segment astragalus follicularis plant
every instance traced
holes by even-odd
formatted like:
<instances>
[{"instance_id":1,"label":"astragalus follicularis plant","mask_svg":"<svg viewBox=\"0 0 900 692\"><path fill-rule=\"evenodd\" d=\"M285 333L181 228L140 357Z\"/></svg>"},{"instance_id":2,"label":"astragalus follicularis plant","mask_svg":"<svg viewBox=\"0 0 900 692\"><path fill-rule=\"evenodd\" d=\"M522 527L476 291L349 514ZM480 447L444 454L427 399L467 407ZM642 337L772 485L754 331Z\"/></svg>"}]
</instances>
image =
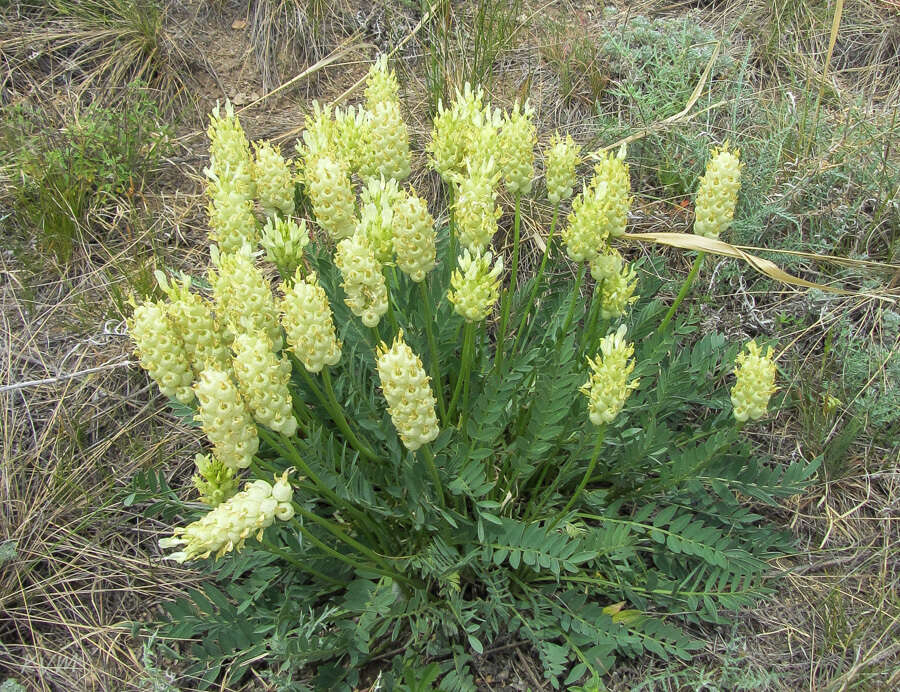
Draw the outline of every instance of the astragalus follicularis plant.
<instances>
[{"instance_id":1,"label":"astragalus follicularis plant","mask_svg":"<svg viewBox=\"0 0 900 692\"><path fill-rule=\"evenodd\" d=\"M186 672L237 679L267 656L276 680L302 668L319 689L350 689L366 659L379 657L388 689L409 662L434 661L441 668L441 689L475 689L468 662L487 647L520 641L531 644L554 688L597 681L622 657L650 654L688 658L699 646L689 633L692 622L715 622L764 593L765 560L786 545L742 500L771 503L798 490L811 470L799 464L781 469L754 455L739 426L764 415L775 386L774 352L751 341L742 354L720 334L699 332L696 319L666 316L655 278L626 260L626 228L632 197L626 151L593 155L597 165L579 183L576 172L583 153L570 136L553 135L537 158L533 108L524 102L503 113L470 85L436 115L427 159L446 184L443 200L428 204L409 183L410 152L398 81L383 59L371 69L364 104L343 110L315 106L292 163L264 141L251 147L229 105L212 113L209 177L211 264L205 280L159 275L167 300L141 302L129 323L141 363L180 414L200 427L208 440L197 456L196 501L177 506L176 527L159 541L168 559L208 566L219 579L169 607L171 636L199 639ZM699 191L697 232L719 234L731 221L740 170L738 154L727 147L715 152ZM533 276L519 276L521 200L553 212L542 262ZM535 158L545 161L543 181L534 173Z\"/></svg>"}]
</instances>

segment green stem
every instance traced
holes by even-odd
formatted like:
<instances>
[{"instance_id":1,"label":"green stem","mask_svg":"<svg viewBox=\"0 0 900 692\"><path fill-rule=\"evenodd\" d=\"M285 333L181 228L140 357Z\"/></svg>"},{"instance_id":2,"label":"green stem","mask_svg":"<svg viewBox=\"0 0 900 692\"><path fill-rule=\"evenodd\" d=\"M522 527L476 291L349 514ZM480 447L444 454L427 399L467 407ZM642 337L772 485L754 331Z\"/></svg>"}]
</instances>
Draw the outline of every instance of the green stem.
<instances>
[{"instance_id":1,"label":"green stem","mask_svg":"<svg viewBox=\"0 0 900 692\"><path fill-rule=\"evenodd\" d=\"M294 502L294 511L305 519L315 522L340 541L371 560L380 567L376 571L395 580L410 584L414 583L408 578L393 570L378 553L368 548L354 538L347 535L340 527L315 513ZM325 544L320 541L318 546L328 548ZM306 531L307 537L312 537L311 531ZM333 550L329 549L334 554L340 554ZM296 523L301 526L300 522Z\"/></svg>"},{"instance_id":2,"label":"green stem","mask_svg":"<svg viewBox=\"0 0 900 692\"><path fill-rule=\"evenodd\" d=\"M435 461L434 455L429 444L425 443L420 449L428 467L428 469L434 483L441 507L445 507L445 496L437 467Z\"/></svg>"},{"instance_id":3,"label":"green stem","mask_svg":"<svg viewBox=\"0 0 900 692\"><path fill-rule=\"evenodd\" d=\"M501 323L496 348L495 364L496 368L502 368L504 358L506 330L512 303L512 297L516 290L520 247L520 219L521 195L516 195L515 200L514 229L514 240L511 273L508 286L503 296L501 311Z\"/></svg>"},{"instance_id":4,"label":"green stem","mask_svg":"<svg viewBox=\"0 0 900 692\"><path fill-rule=\"evenodd\" d=\"M598 283L594 286L588 320L585 329L582 335L582 352L584 352L593 340L593 332L596 325L601 299L599 295L602 285Z\"/></svg>"},{"instance_id":5,"label":"green stem","mask_svg":"<svg viewBox=\"0 0 900 692\"><path fill-rule=\"evenodd\" d=\"M686 296L699 270L705 255L704 251L698 251L697 256L688 275L683 283L679 292L676 298L657 329L658 333L663 331L673 317L676 311Z\"/></svg>"},{"instance_id":6,"label":"green stem","mask_svg":"<svg viewBox=\"0 0 900 692\"><path fill-rule=\"evenodd\" d=\"M374 341L373 346L375 350L382 341L380 334L376 326L370 328L371 333Z\"/></svg>"},{"instance_id":7,"label":"green stem","mask_svg":"<svg viewBox=\"0 0 900 692\"><path fill-rule=\"evenodd\" d=\"M332 384L328 367L324 367L321 372L322 378L325 385L325 390L328 400L330 410L335 423L345 436L350 444L361 454L371 461L379 461L377 455L366 445L360 441L350 428L349 424L335 395Z\"/></svg>"},{"instance_id":8,"label":"green stem","mask_svg":"<svg viewBox=\"0 0 900 692\"><path fill-rule=\"evenodd\" d=\"M538 290L546 268L555 231L558 216L559 204L557 203L554 208L549 235L546 242L545 250L527 302L525 306L516 336L515 342L513 348L513 353L517 352L519 343L525 330L526 323L530 312L534 304Z\"/></svg>"},{"instance_id":9,"label":"green stem","mask_svg":"<svg viewBox=\"0 0 900 692\"><path fill-rule=\"evenodd\" d=\"M571 325L574 316L576 303L580 298L580 290L585 275L586 267L585 263L580 263L579 271L577 277L575 285L572 291L569 308L564 326L562 332L563 337L567 334Z\"/></svg>"},{"instance_id":10,"label":"green stem","mask_svg":"<svg viewBox=\"0 0 900 692\"><path fill-rule=\"evenodd\" d=\"M448 246L451 262L455 264L457 252L457 240L455 231L454 214L455 195L453 185L451 181L447 186L448 212L448 234L449 232Z\"/></svg>"},{"instance_id":11,"label":"green stem","mask_svg":"<svg viewBox=\"0 0 900 692\"><path fill-rule=\"evenodd\" d=\"M468 380L469 375L468 371L472 360L472 351L474 348L474 339L475 323L467 321L464 328L462 357L461 361L460 370L448 410L447 419L448 423L452 422L456 409L456 405L463 388L463 383Z\"/></svg>"},{"instance_id":12,"label":"green stem","mask_svg":"<svg viewBox=\"0 0 900 692\"><path fill-rule=\"evenodd\" d=\"M394 311L392 304L392 300L389 294L387 304L387 310L388 318L390 322L394 332L394 334L398 334L400 330L399 324Z\"/></svg>"},{"instance_id":13,"label":"green stem","mask_svg":"<svg viewBox=\"0 0 900 692\"><path fill-rule=\"evenodd\" d=\"M442 424L447 425L447 418L446 403L443 396L442 378L438 351L434 334L432 312L430 298L425 279L419 283L425 319L425 328L430 354L430 364L431 376Z\"/></svg>"},{"instance_id":14,"label":"green stem","mask_svg":"<svg viewBox=\"0 0 900 692\"><path fill-rule=\"evenodd\" d=\"M587 485L591 476L596 466L603 443L605 435L605 425L601 425L598 430L595 446L590 462L581 482L572 496L561 512L554 518L548 527L548 531L554 527L566 514L571 508Z\"/></svg>"}]
</instances>

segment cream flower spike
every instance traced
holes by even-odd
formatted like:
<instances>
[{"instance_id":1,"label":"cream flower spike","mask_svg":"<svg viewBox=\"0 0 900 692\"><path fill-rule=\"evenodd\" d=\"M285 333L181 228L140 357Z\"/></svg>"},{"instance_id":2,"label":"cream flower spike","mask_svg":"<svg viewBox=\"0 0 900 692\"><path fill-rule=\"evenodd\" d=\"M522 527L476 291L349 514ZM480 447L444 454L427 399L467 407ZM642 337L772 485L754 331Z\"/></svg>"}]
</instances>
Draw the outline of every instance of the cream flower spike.
<instances>
[{"instance_id":1,"label":"cream flower spike","mask_svg":"<svg viewBox=\"0 0 900 692\"><path fill-rule=\"evenodd\" d=\"M501 210L495 203L497 193L495 189L501 175L496 170L493 159L478 163L468 160L468 176L454 176L457 182L456 197L453 209L455 228L461 244L472 252L482 252L488 245L496 232Z\"/></svg>"},{"instance_id":2,"label":"cream flower spike","mask_svg":"<svg viewBox=\"0 0 900 692\"><path fill-rule=\"evenodd\" d=\"M599 291L600 307L600 316L604 319L612 319L622 316L629 305L638 299L634 294L637 284L637 276L633 269L625 263L620 254L612 248L608 248L606 252L592 259L590 264L592 276L598 284L595 290Z\"/></svg>"},{"instance_id":3,"label":"cream flower spike","mask_svg":"<svg viewBox=\"0 0 900 692\"><path fill-rule=\"evenodd\" d=\"M355 231L363 235L373 250L378 261L383 264L391 261L393 253L393 245L394 205L402 196L395 180L380 177L379 179L369 179L362 191L360 199L360 218Z\"/></svg>"},{"instance_id":4,"label":"cream flower spike","mask_svg":"<svg viewBox=\"0 0 900 692\"><path fill-rule=\"evenodd\" d=\"M168 307L161 302L146 301L134 307L133 315L127 322L128 331L135 344L135 348L140 364L157 384L162 394L187 405L192 403L195 397L192 389L193 375L188 354L181 338L168 319Z\"/></svg>"},{"instance_id":5,"label":"cream flower spike","mask_svg":"<svg viewBox=\"0 0 900 692\"><path fill-rule=\"evenodd\" d=\"M591 422L595 425L610 423L618 416L631 392L638 387L639 379L628 383L628 378L635 366L632 356L634 351L633 345L625 341L626 325L621 325L617 331L600 340L600 353L593 359L588 358L588 363L592 371L587 381L582 387L580 391L588 397L588 411Z\"/></svg>"},{"instance_id":6,"label":"cream flower spike","mask_svg":"<svg viewBox=\"0 0 900 692\"><path fill-rule=\"evenodd\" d=\"M314 169L310 172L307 189L317 222L326 230L333 240L338 241L353 234L355 225L355 207L354 196L348 171L345 163L324 155L315 159Z\"/></svg>"},{"instance_id":7,"label":"cream flower spike","mask_svg":"<svg viewBox=\"0 0 900 692\"><path fill-rule=\"evenodd\" d=\"M232 104L226 99L223 110L217 102L210 115L210 123L207 132L210 143L210 165L205 171L210 178L223 178L229 169L229 187L247 201L252 201L255 196L255 188L252 172L252 159L249 142L236 115Z\"/></svg>"},{"instance_id":8,"label":"cream flower spike","mask_svg":"<svg viewBox=\"0 0 900 692\"><path fill-rule=\"evenodd\" d=\"M436 235L433 218L429 212L425 201L416 194L414 189L407 193L403 193L399 201L395 202L393 210L393 247L396 258L397 266L415 282L421 282L436 265Z\"/></svg>"},{"instance_id":9,"label":"cream flower spike","mask_svg":"<svg viewBox=\"0 0 900 692\"><path fill-rule=\"evenodd\" d=\"M291 278L302 263L304 250L309 243L309 234L305 219L301 219L299 225L291 219L277 219L269 218L263 228L260 240L260 244L266 253L266 259L276 265L283 278Z\"/></svg>"},{"instance_id":10,"label":"cream flower spike","mask_svg":"<svg viewBox=\"0 0 900 692\"><path fill-rule=\"evenodd\" d=\"M354 314L360 318L366 327L375 327L388 309L388 295L385 280L373 250L363 235L356 234L339 242L333 261L340 271L343 280L341 285L345 292L345 302Z\"/></svg>"},{"instance_id":11,"label":"cream flower spike","mask_svg":"<svg viewBox=\"0 0 900 692\"><path fill-rule=\"evenodd\" d=\"M385 399L388 404L388 411L405 447L412 452L435 439L439 433L438 423L435 411L436 401L420 358L404 343L402 329L389 349L383 341L378 347L376 364Z\"/></svg>"},{"instance_id":12,"label":"cream flower spike","mask_svg":"<svg viewBox=\"0 0 900 692\"><path fill-rule=\"evenodd\" d=\"M534 147L536 143L536 129L533 121L534 111L527 101L521 107L517 100L512 110L504 117L499 134L499 147L500 167L507 189L514 195L527 195L531 191L534 175Z\"/></svg>"},{"instance_id":13,"label":"cream flower spike","mask_svg":"<svg viewBox=\"0 0 900 692\"><path fill-rule=\"evenodd\" d=\"M233 470L248 467L258 449L257 429L243 398L228 372L210 362L194 386L199 404L197 416L201 423L202 429L213 446L215 456L227 467Z\"/></svg>"},{"instance_id":14,"label":"cream flower spike","mask_svg":"<svg viewBox=\"0 0 900 692\"><path fill-rule=\"evenodd\" d=\"M292 503L293 492L286 474L276 478L271 484L263 480L257 480L246 485L244 490L217 506L201 518L185 527L175 528L173 536L159 540L161 549L181 548L165 557L180 563L213 555L217 558L233 550L241 550L246 540L255 534L256 540L262 540L264 530L273 524L275 520L288 521L295 515Z\"/></svg>"},{"instance_id":15,"label":"cream flower spike","mask_svg":"<svg viewBox=\"0 0 900 692\"><path fill-rule=\"evenodd\" d=\"M386 55L381 55L370 68L366 78L365 100L367 109L373 112L377 104L389 102L398 102L399 84L394 70L388 67Z\"/></svg>"},{"instance_id":16,"label":"cream flower spike","mask_svg":"<svg viewBox=\"0 0 900 692\"><path fill-rule=\"evenodd\" d=\"M200 501L212 507L216 507L236 494L240 485L235 478L235 471L224 465L219 459L212 455L196 454L195 463L198 472L192 477L192 483L198 492Z\"/></svg>"},{"instance_id":17,"label":"cream flower spike","mask_svg":"<svg viewBox=\"0 0 900 692\"><path fill-rule=\"evenodd\" d=\"M700 181L700 186L696 197L694 233L712 239L717 239L730 225L734 216L740 184L740 176L743 165L740 160L740 152L737 148L731 149L727 140L721 149L713 149L711 157L707 164L706 170Z\"/></svg>"},{"instance_id":18,"label":"cream flower spike","mask_svg":"<svg viewBox=\"0 0 900 692\"><path fill-rule=\"evenodd\" d=\"M208 171L207 193L210 199L208 210L211 240L219 245L223 252L234 252L245 244L255 245L257 233L257 222L253 212L253 203L241 189L231 163L226 163L220 166L220 175Z\"/></svg>"},{"instance_id":19,"label":"cream flower spike","mask_svg":"<svg viewBox=\"0 0 900 692\"><path fill-rule=\"evenodd\" d=\"M624 161L626 150L624 144L615 157L609 152L605 153L595 168L595 175L591 184L597 189L598 193L602 190L602 206L606 230L610 237L619 237L625 233L628 212L632 202L632 198L630 194L630 181L628 165Z\"/></svg>"},{"instance_id":20,"label":"cream flower spike","mask_svg":"<svg viewBox=\"0 0 900 692\"><path fill-rule=\"evenodd\" d=\"M271 340L265 334L253 333L236 334L233 344L234 355L233 368L242 395L256 421L288 437L293 436L297 429L297 423L293 416L291 392L288 387L291 373L290 361L273 353Z\"/></svg>"},{"instance_id":21,"label":"cream flower spike","mask_svg":"<svg viewBox=\"0 0 900 692\"><path fill-rule=\"evenodd\" d=\"M310 373L319 373L324 367L337 364L341 357L341 344L336 338L334 321L327 296L323 288L318 284L317 276L314 272L305 277L298 272L291 286L283 286L284 294L280 304L282 314L281 319L290 348Z\"/></svg>"},{"instance_id":22,"label":"cream flower spike","mask_svg":"<svg viewBox=\"0 0 900 692\"><path fill-rule=\"evenodd\" d=\"M295 212L294 190L294 183L295 177L291 170L291 162L284 159L278 147L268 142L264 142L255 146L255 156L253 168L253 173L260 206L267 217L271 218L278 215L289 216Z\"/></svg>"},{"instance_id":23,"label":"cream flower spike","mask_svg":"<svg viewBox=\"0 0 900 692\"><path fill-rule=\"evenodd\" d=\"M566 135L565 139L561 138L556 131L551 137L548 149L545 154L545 178L548 196L548 200L555 205L572 196L576 178L576 168L580 160L580 148L572 139L570 135Z\"/></svg>"},{"instance_id":24,"label":"cream flower spike","mask_svg":"<svg viewBox=\"0 0 900 692\"><path fill-rule=\"evenodd\" d=\"M500 276L503 270L502 258L498 256L491 268L492 253L491 252L471 254L468 249L464 249L463 254L458 257L459 268L450 276L452 289L447 297L454 306L454 310L468 321L475 322L483 320L491 311L499 296Z\"/></svg>"},{"instance_id":25,"label":"cream flower spike","mask_svg":"<svg viewBox=\"0 0 900 692\"><path fill-rule=\"evenodd\" d=\"M773 351L770 346L764 353L756 343L754 339L745 344L745 350L738 355L736 360L737 366L735 370L736 382L731 391L731 399L734 409L734 416L737 421L742 422L752 419L758 419L765 416L771 395L777 391L775 384L776 369L773 356Z\"/></svg>"},{"instance_id":26,"label":"cream flower spike","mask_svg":"<svg viewBox=\"0 0 900 692\"><path fill-rule=\"evenodd\" d=\"M411 174L411 158L409 146L409 135L407 126L403 119L398 102L392 101L382 101L374 104L370 113L365 134L367 141L360 174L364 178L375 178L382 176L387 179L402 181Z\"/></svg>"}]
</instances>

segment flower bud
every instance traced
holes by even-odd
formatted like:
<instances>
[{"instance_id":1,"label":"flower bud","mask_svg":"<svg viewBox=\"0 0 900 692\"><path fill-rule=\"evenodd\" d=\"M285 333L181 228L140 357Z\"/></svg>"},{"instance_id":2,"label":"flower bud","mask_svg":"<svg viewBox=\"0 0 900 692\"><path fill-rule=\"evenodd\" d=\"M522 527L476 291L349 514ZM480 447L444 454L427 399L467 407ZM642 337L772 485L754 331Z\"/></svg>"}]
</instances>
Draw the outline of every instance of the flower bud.
<instances>
[{"instance_id":1,"label":"flower bud","mask_svg":"<svg viewBox=\"0 0 900 692\"><path fill-rule=\"evenodd\" d=\"M135 307L131 319L127 321L128 330L135 345L140 364L157 384L163 395L174 399L186 405L194 402L194 394L191 388L193 377L189 357L182 340L168 319L167 306L160 302L147 301Z\"/></svg>"},{"instance_id":2,"label":"flower bud","mask_svg":"<svg viewBox=\"0 0 900 692\"><path fill-rule=\"evenodd\" d=\"M181 547L181 549L165 557L180 563L200 558L206 558L214 553L217 558L233 550L241 550L247 538L253 535L260 541L265 529L273 524L275 519L288 520L293 517L292 493L286 473L272 484L260 479L246 485L244 490L214 508L201 518L185 527L176 527L172 537L161 539L158 544L164 549Z\"/></svg>"},{"instance_id":3,"label":"flower bud","mask_svg":"<svg viewBox=\"0 0 900 692\"><path fill-rule=\"evenodd\" d=\"M640 380L627 381L635 366L632 356L634 351L633 345L625 341L626 325L621 325L617 331L604 337L600 343L600 353L593 359L587 358L592 371L587 381L579 390L588 397L588 412L592 424L599 425L612 422L622 409L632 390L637 388Z\"/></svg>"},{"instance_id":4,"label":"flower bud","mask_svg":"<svg viewBox=\"0 0 900 692\"><path fill-rule=\"evenodd\" d=\"M269 284L254 264L249 248L245 245L240 251L232 253L222 253L217 256L218 271L210 269L209 280L212 286L219 319L233 333L226 335L233 339L234 333L263 333L269 336L276 351L282 347L282 338L272 293Z\"/></svg>"},{"instance_id":5,"label":"flower bud","mask_svg":"<svg viewBox=\"0 0 900 692\"><path fill-rule=\"evenodd\" d=\"M548 196L548 200L555 206L572 195L576 179L576 168L580 160L580 148L568 134L563 140L557 132L551 138L549 147L546 151L545 177Z\"/></svg>"},{"instance_id":6,"label":"flower bud","mask_svg":"<svg viewBox=\"0 0 900 692\"><path fill-rule=\"evenodd\" d=\"M210 362L200 375L194 387L199 403L197 415L201 423L201 427L213 446L215 456L227 467L233 470L248 467L258 449L257 429L238 389L227 372Z\"/></svg>"},{"instance_id":7,"label":"flower bud","mask_svg":"<svg viewBox=\"0 0 900 692\"><path fill-rule=\"evenodd\" d=\"M260 244L266 252L266 258L276 266L283 277L292 277L302 262L303 251L309 242L309 235L305 219L301 219L299 225L291 219L283 219L269 218L263 228L260 240Z\"/></svg>"},{"instance_id":8,"label":"flower bud","mask_svg":"<svg viewBox=\"0 0 900 692\"><path fill-rule=\"evenodd\" d=\"M456 176L457 185L455 202L453 210L456 232L462 245L472 252L478 252L484 250L497 230L497 223L502 211L495 203L496 194L495 187L501 175L495 170L494 161L491 159L477 164L470 160L468 164L468 176Z\"/></svg>"},{"instance_id":9,"label":"flower bud","mask_svg":"<svg viewBox=\"0 0 900 692\"><path fill-rule=\"evenodd\" d=\"M212 507L216 507L236 494L239 486L235 476L234 470L227 467L218 459L210 455L197 454L195 458L197 473L193 476L192 481L200 496L200 501Z\"/></svg>"},{"instance_id":10,"label":"flower bud","mask_svg":"<svg viewBox=\"0 0 900 692\"><path fill-rule=\"evenodd\" d=\"M459 267L451 276L452 289L447 296L454 306L454 310L468 321L475 322L484 319L491 311L499 296L500 276L503 269L502 259L499 255L491 268L492 253L488 252L471 255L467 248L458 259Z\"/></svg>"},{"instance_id":11,"label":"flower bud","mask_svg":"<svg viewBox=\"0 0 900 692\"><path fill-rule=\"evenodd\" d=\"M768 348L766 352L762 351L755 341L751 340L745 346L745 350L736 357L737 366L735 370L736 382L731 391L731 399L734 409L734 416L737 421L743 422L749 419L759 419L766 414L770 397L777 389L774 383L776 371L772 347Z\"/></svg>"},{"instance_id":12,"label":"flower bud","mask_svg":"<svg viewBox=\"0 0 900 692\"><path fill-rule=\"evenodd\" d=\"M433 219L428 210L425 200L417 196L414 190L410 193L402 195L400 200L395 202L393 212L393 247L396 258L397 266L415 282L421 282L436 265L436 236Z\"/></svg>"},{"instance_id":13,"label":"flower bud","mask_svg":"<svg viewBox=\"0 0 900 692\"><path fill-rule=\"evenodd\" d=\"M509 193L516 195L530 194L534 173L534 146L536 142L535 126L533 122L534 111L527 102L521 107L517 100L512 110L504 119L499 135L500 168Z\"/></svg>"},{"instance_id":14,"label":"flower bud","mask_svg":"<svg viewBox=\"0 0 900 692\"><path fill-rule=\"evenodd\" d=\"M412 451L434 440L439 432L435 408L436 402L429 383L429 378L426 374L420 359L403 340L402 329L390 349L382 342L377 349L377 368L384 395L388 405L388 411L404 445Z\"/></svg>"},{"instance_id":15,"label":"flower bud","mask_svg":"<svg viewBox=\"0 0 900 692\"><path fill-rule=\"evenodd\" d=\"M733 219L739 189L742 164L739 159L740 153L738 149L730 149L727 140L721 149L713 149L704 174L701 178L695 204L695 214L694 233L712 239L717 239L721 233L729 227Z\"/></svg>"},{"instance_id":16,"label":"flower bud","mask_svg":"<svg viewBox=\"0 0 900 692\"><path fill-rule=\"evenodd\" d=\"M296 432L297 424L292 411L292 396L288 387L291 373L290 360L273 354L271 341L265 334L253 333L242 333L235 337L233 345L234 354L233 367L241 393L255 419L269 428L290 437Z\"/></svg>"},{"instance_id":17,"label":"flower bud","mask_svg":"<svg viewBox=\"0 0 900 692\"><path fill-rule=\"evenodd\" d=\"M253 174L260 205L266 216L270 218L280 214L284 216L289 216L293 214L295 209L294 194L294 176L291 171L291 163L283 158L278 147L266 142L256 146Z\"/></svg>"},{"instance_id":18,"label":"flower bud","mask_svg":"<svg viewBox=\"0 0 900 692\"><path fill-rule=\"evenodd\" d=\"M379 264L371 247L363 235L356 234L339 242L333 261L340 271L343 279L341 286L345 292L345 302L356 316L360 317L366 327L375 327L388 308L388 296L386 284Z\"/></svg>"},{"instance_id":19,"label":"flower bud","mask_svg":"<svg viewBox=\"0 0 900 692\"><path fill-rule=\"evenodd\" d=\"M354 230L355 222L354 196L346 165L336 160L323 155L315 159L314 169L308 172L308 192L316 219L335 241L351 236Z\"/></svg>"},{"instance_id":20,"label":"flower bud","mask_svg":"<svg viewBox=\"0 0 900 692\"><path fill-rule=\"evenodd\" d=\"M281 301L282 321L289 346L310 373L318 373L326 366L337 365L341 356L341 345L335 334L335 327L328 299L324 290L318 283L316 273L311 273L305 278L298 273L292 285L284 288L284 296Z\"/></svg>"}]
</instances>

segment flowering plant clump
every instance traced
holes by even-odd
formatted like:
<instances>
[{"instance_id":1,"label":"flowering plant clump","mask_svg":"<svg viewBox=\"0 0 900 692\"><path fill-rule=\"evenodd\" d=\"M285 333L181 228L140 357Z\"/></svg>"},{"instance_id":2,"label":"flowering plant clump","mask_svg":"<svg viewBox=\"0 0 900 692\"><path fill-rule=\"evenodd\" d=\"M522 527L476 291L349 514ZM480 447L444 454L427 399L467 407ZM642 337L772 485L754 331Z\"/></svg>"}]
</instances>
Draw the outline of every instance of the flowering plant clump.
<instances>
[{"instance_id":1,"label":"flowering plant clump","mask_svg":"<svg viewBox=\"0 0 900 692\"><path fill-rule=\"evenodd\" d=\"M183 674L228 687L267 657L272 678L289 686L300 666L318 689L352 689L368 659L396 657L381 673L387 690L399 685L408 663L433 660L443 690L475 690L470 662L488 646L520 641L532 646L552 687L597 686L618 658L647 653L688 659L699 646L683 625L711 621L764 595L765 558L787 548L784 539L745 507L745 499L769 504L798 491L814 468L800 463L782 469L754 456L740 426L766 415L776 382L772 351L750 341L744 353L676 309L690 288L688 280L674 303L656 297L662 280L628 261L628 213L633 200L626 151L593 154L594 173L578 184L579 146L555 133L545 150L546 178L536 176L534 110L525 103L503 113L468 85L435 117L428 162L446 185L439 200L425 201L408 183L410 154L399 83L383 59L368 75L365 103L342 110L315 106L299 145L296 169L266 142L248 143L232 110L215 111L210 129L212 190L209 282L158 274L165 299L136 303L129 327L141 364L180 415L206 435L197 455L192 502L178 503L160 475L154 488L166 498L147 508L177 525L160 543L166 558L211 569L217 577L169 606L171 637L199 642L187 653ZM522 198L547 202L552 214L537 272L519 277ZM737 158L726 146L714 159L700 189L720 217L736 193ZM698 200L697 233L708 221Z\"/></svg>"}]
</instances>

